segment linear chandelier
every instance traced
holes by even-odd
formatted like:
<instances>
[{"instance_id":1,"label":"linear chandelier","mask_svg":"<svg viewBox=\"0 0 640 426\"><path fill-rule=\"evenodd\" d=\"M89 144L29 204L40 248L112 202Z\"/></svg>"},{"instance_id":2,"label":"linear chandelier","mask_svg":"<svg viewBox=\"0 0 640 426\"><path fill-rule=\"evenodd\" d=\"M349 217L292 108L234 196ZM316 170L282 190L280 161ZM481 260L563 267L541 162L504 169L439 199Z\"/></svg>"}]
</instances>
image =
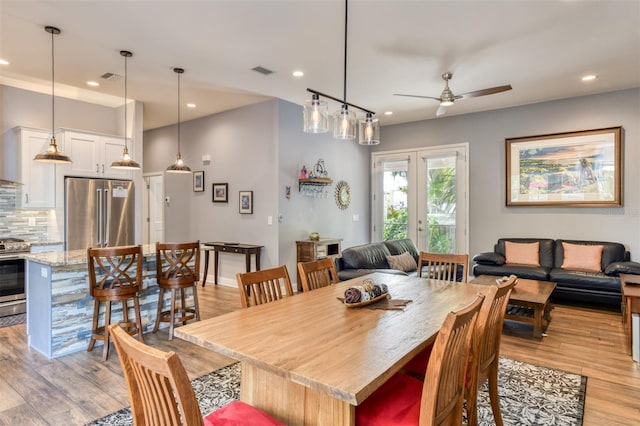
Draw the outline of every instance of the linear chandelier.
<instances>
[{"instance_id":1,"label":"linear chandelier","mask_svg":"<svg viewBox=\"0 0 640 426\"><path fill-rule=\"evenodd\" d=\"M139 164L132 159L128 151L127 138L127 84L128 78L127 63L127 59L133 56L133 52L121 50L119 54L125 58L125 88L124 95L125 93L124 104L124 141L125 143L122 156L119 160L113 161L110 168L119 169L131 169L136 170L141 168Z\"/></svg>"},{"instance_id":2,"label":"linear chandelier","mask_svg":"<svg viewBox=\"0 0 640 426\"><path fill-rule=\"evenodd\" d=\"M303 111L304 131L308 133L323 133L328 132L329 128L328 106L327 102L320 99L321 97L333 100L342 104L341 109L333 114L333 137L341 140L354 140L356 136L356 113L349 110L349 106L362 111L366 114L364 119L358 121L359 135L359 144L364 145L376 145L380 143L380 134L379 120L373 117L376 114L372 111L356 105L347 101L347 47L348 13L348 0L345 0L344 60L343 77L343 98L341 99L307 88L308 92L312 93L312 99L305 102Z\"/></svg>"},{"instance_id":3,"label":"linear chandelier","mask_svg":"<svg viewBox=\"0 0 640 426\"><path fill-rule=\"evenodd\" d=\"M34 161L46 163L70 163L72 162L71 158L60 151L57 145L55 137L55 66L54 43L54 36L61 33L61 29L51 26L46 26L45 31L51 34L51 73L52 77L51 81L52 85L52 135L48 149L38 154L34 157Z\"/></svg>"}]
</instances>

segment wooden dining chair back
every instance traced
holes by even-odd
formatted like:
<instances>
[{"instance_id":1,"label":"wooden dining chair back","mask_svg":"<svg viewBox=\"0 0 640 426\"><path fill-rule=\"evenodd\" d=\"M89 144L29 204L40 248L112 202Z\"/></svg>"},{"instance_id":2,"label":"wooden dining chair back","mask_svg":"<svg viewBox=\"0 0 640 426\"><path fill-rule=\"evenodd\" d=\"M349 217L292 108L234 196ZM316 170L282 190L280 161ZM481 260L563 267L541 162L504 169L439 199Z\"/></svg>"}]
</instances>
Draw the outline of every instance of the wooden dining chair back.
<instances>
[{"instance_id":1,"label":"wooden dining chair back","mask_svg":"<svg viewBox=\"0 0 640 426\"><path fill-rule=\"evenodd\" d=\"M235 426L239 425L266 426L283 426L285 425L259 409L240 401L232 402L202 418L197 398L187 373L178 355L173 351L165 352L136 341L117 324L112 324L109 329L116 347L127 385L134 426L164 426L168 425L203 426Z\"/></svg>"},{"instance_id":2,"label":"wooden dining chair back","mask_svg":"<svg viewBox=\"0 0 640 426\"><path fill-rule=\"evenodd\" d=\"M253 306L271 302L293 295L293 291L288 271L285 265L277 267L253 272L241 273L237 273L236 277L239 290L242 307L246 308Z\"/></svg>"},{"instance_id":3,"label":"wooden dining chair back","mask_svg":"<svg viewBox=\"0 0 640 426\"><path fill-rule=\"evenodd\" d=\"M464 309L448 314L436 338L426 372L422 394L420 413L420 425L461 425L464 394L464 383L470 350L478 314L485 296L479 295L474 301Z\"/></svg>"},{"instance_id":4,"label":"wooden dining chair back","mask_svg":"<svg viewBox=\"0 0 640 426\"><path fill-rule=\"evenodd\" d=\"M142 287L142 272L143 254L141 245L135 246L110 247L102 248L87 248L87 258L90 295L94 298L94 307L91 337L87 350L91 352L97 340L104 341L103 354L103 360L107 360L108 356L110 339L108 326L111 322L113 302L122 302L122 319L119 323L132 335L137 334L140 341L144 341L142 333L142 326L138 294ZM100 308L104 303L104 325L99 325L100 313ZM129 312L131 308L129 301L133 301L134 319L130 319Z\"/></svg>"},{"instance_id":5,"label":"wooden dining chair back","mask_svg":"<svg viewBox=\"0 0 640 426\"><path fill-rule=\"evenodd\" d=\"M472 354L469 367L469 378L465 391L465 397L467 401L468 419L468 425L473 426L478 425L477 408L477 397L478 389L484 382L488 380L490 398L495 424L499 426L503 425L499 402L498 389L498 373L500 344L504 319L511 291L515 287L517 279L516 275L511 275L508 280L496 286L491 286L489 290L485 295L485 300L479 314L472 349Z\"/></svg>"},{"instance_id":6,"label":"wooden dining chair back","mask_svg":"<svg viewBox=\"0 0 640 426\"><path fill-rule=\"evenodd\" d=\"M169 340L172 340L176 323L185 325L190 320L200 321L200 315L197 291L197 286L199 278L200 260L200 245L199 241L184 243L156 243L156 276L159 292L156 319L153 332L157 332L161 322L169 322ZM170 307L164 311L164 300L166 292L170 292ZM187 295L184 291L191 288L192 303L187 305ZM180 297L180 306L176 302L176 292Z\"/></svg>"},{"instance_id":7,"label":"wooden dining chair back","mask_svg":"<svg viewBox=\"0 0 640 426\"><path fill-rule=\"evenodd\" d=\"M333 259L328 257L316 261L306 262L299 262L297 266L303 290L306 292L338 283L338 279L336 267Z\"/></svg>"},{"instance_id":8,"label":"wooden dining chair back","mask_svg":"<svg viewBox=\"0 0 640 426\"><path fill-rule=\"evenodd\" d=\"M423 274L426 278L449 281L454 281L467 282L468 254L443 254L424 252L420 252L418 263L418 276L422 278Z\"/></svg>"}]
</instances>

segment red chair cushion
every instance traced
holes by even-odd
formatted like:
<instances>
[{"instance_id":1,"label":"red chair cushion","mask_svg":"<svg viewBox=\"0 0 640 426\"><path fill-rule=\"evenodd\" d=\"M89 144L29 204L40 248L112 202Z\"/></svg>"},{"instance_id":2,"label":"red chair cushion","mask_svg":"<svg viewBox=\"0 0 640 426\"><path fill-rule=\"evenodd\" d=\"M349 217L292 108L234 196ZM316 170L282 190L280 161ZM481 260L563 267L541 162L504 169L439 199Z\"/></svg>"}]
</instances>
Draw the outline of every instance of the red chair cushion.
<instances>
[{"instance_id":1,"label":"red chair cushion","mask_svg":"<svg viewBox=\"0 0 640 426\"><path fill-rule=\"evenodd\" d=\"M230 426L263 426L284 426L286 425L260 410L250 405L240 401L235 401L215 411L204 417L203 421L205 426L223 425Z\"/></svg>"},{"instance_id":2,"label":"red chair cushion","mask_svg":"<svg viewBox=\"0 0 640 426\"><path fill-rule=\"evenodd\" d=\"M426 372L427 367L433 347L433 345L430 345L409 361L403 368L405 371L414 375L424 377Z\"/></svg>"},{"instance_id":3,"label":"red chair cushion","mask_svg":"<svg viewBox=\"0 0 640 426\"><path fill-rule=\"evenodd\" d=\"M423 382L407 375L398 373L394 375L356 408L356 425L361 426L418 425L419 421L421 397Z\"/></svg>"}]
</instances>

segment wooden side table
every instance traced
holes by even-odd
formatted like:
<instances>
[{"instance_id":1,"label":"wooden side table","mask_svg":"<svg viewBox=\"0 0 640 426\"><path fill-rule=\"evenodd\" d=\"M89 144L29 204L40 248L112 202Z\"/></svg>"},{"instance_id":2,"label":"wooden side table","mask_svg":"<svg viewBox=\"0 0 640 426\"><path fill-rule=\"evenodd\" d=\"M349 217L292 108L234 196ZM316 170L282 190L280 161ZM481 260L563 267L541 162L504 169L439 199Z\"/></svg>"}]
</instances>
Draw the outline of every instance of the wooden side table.
<instances>
[{"instance_id":1,"label":"wooden side table","mask_svg":"<svg viewBox=\"0 0 640 426\"><path fill-rule=\"evenodd\" d=\"M202 248L205 252L204 273L202 282L202 286L205 286L208 271L209 257L209 252L214 250L214 284L218 285L218 270L219 252L233 253L238 254L244 254L246 261L246 272L251 272L251 254L255 255L255 263L256 271L260 270L260 261L261 249L265 246L247 244L220 242L207 242L202 244Z\"/></svg>"},{"instance_id":2,"label":"wooden side table","mask_svg":"<svg viewBox=\"0 0 640 426\"><path fill-rule=\"evenodd\" d=\"M619 276L622 288L623 306L623 321L627 335L628 354L632 354L632 338L634 330L632 330L632 313L640 313L640 275L624 274L620 274ZM640 330L636 330L635 333L640 333Z\"/></svg>"},{"instance_id":3,"label":"wooden side table","mask_svg":"<svg viewBox=\"0 0 640 426\"><path fill-rule=\"evenodd\" d=\"M297 258L296 263L314 261L328 257L336 258L341 256L341 243L342 239L338 238L321 238L318 240L306 240L296 241L296 248ZM302 293L302 287L300 277L298 272L297 277L297 291Z\"/></svg>"}]
</instances>

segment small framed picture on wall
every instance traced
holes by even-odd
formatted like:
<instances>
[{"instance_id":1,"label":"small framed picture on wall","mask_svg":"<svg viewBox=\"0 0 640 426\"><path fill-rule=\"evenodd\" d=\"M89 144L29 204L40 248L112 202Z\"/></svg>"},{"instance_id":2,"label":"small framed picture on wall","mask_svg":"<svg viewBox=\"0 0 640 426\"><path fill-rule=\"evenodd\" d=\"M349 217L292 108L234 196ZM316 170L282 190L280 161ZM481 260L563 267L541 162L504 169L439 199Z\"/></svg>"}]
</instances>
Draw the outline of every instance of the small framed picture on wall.
<instances>
[{"instance_id":1,"label":"small framed picture on wall","mask_svg":"<svg viewBox=\"0 0 640 426\"><path fill-rule=\"evenodd\" d=\"M228 203L228 183L212 183L212 202L217 203Z\"/></svg>"},{"instance_id":2,"label":"small framed picture on wall","mask_svg":"<svg viewBox=\"0 0 640 426\"><path fill-rule=\"evenodd\" d=\"M239 191L239 214L253 214L253 191Z\"/></svg>"},{"instance_id":3,"label":"small framed picture on wall","mask_svg":"<svg viewBox=\"0 0 640 426\"><path fill-rule=\"evenodd\" d=\"M193 172L193 191L196 192L203 192L204 190L204 171L195 171L197 172Z\"/></svg>"}]
</instances>

